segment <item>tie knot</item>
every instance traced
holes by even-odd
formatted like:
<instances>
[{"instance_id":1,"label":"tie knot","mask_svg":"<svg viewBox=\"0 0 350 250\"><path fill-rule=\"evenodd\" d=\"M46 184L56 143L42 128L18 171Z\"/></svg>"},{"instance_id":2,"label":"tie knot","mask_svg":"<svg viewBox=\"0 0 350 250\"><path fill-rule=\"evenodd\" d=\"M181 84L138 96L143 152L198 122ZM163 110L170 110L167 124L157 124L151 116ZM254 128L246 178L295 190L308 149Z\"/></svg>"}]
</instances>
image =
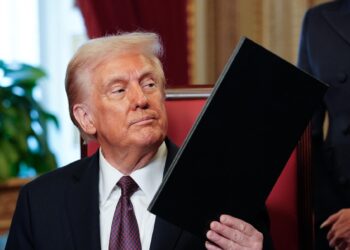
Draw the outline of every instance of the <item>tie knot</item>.
<instances>
[{"instance_id":1,"label":"tie knot","mask_svg":"<svg viewBox=\"0 0 350 250\"><path fill-rule=\"evenodd\" d=\"M138 188L138 186L136 182L129 176L123 176L118 182L117 184L121 189L122 196L127 196L129 199L133 194Z\"/></svg>"}]
</instances>

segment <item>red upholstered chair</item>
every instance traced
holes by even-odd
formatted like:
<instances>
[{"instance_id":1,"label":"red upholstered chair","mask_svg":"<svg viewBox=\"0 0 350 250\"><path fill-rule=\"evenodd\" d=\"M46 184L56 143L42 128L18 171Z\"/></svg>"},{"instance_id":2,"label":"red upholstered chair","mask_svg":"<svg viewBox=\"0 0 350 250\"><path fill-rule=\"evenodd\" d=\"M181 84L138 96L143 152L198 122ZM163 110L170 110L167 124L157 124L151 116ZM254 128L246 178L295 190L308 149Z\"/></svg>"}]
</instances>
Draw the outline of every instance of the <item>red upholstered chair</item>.
<instances>
[{"instance_id":1,"label":"red upholstered chair","mask_svg":"<svg viewBox=\"0 0 350 250\"><path fill-rule=\"evenodd\" d=\"M272 191L266 201L271 223L271 236L276 250L313 249L312 213L310 203L310 176L309 143L307 129L293 153ZM169 124L168 135L173 142L180 146L188 133L201 110L211 90L210 88L202 89L195 88L193 89L176 89L167 91L167 98L166 105L168 114ZM96 151L99 145L91 143L87 146L82 146L82 156L90 155Z\"/></svg>"}]
</instances>

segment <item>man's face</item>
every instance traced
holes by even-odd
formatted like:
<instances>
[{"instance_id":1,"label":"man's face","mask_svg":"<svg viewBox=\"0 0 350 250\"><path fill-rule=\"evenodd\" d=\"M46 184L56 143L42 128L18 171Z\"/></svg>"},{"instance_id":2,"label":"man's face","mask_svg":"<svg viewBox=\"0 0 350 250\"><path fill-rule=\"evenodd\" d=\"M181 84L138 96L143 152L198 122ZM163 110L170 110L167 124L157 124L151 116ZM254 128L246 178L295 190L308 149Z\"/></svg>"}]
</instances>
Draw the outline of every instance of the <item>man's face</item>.
<instances>
[{"instance_id":1,"label":"man's face","mask_svg":"<svg viewBox=\"0 0 350 250\"><path fill-rule=\"evenodd\" d=\"M97 66L93 73L89 107L92 112L92 117L93 125L96 129L97 139L103 149L109 150L134 147L137 148L143 148L159 146L166 136L167 128L167 117L164 103L165 99L164 90L164 85L151 60L140 54L123 54L125 55L112 56Z\"/></svg>"}]
</instances>

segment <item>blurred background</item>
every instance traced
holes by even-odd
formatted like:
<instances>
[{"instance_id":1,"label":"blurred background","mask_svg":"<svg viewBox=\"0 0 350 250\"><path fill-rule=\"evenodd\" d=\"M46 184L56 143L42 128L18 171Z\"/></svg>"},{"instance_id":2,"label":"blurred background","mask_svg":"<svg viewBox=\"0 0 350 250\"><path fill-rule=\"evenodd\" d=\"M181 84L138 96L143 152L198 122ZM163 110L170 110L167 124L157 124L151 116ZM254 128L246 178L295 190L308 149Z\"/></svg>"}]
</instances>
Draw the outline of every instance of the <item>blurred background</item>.
<instances>
[{"instance_id":1,"label":"blurred background","mask_svg":"<svg viewBox=\"0 0 350 250\"><path fill-rule=\"evenodd\" d=\"M15 96L23 96L29 88L24 86L24 92L19 92L18 88L29 80L18 80L16 64L33 66L35 70L30 73L32 85L29 92L45 111L48 122L41 120L41 129L36 128L35 122L29 122L30 130L36 131L39 135L45 132L48 147L54 158L51 162L56 166L62 166L80 158L80 137L78 131L70 121L64 86L65 70L69 60L79 45L88 39L122 31L146 30L157 32L161 35L165 48L164 63L168 86L174 88L189 87L193 85L210 85L214 84L241 36L246 36L290 62L296 65L302 21L307 9L326 0L183 0L142 0L138 1L120 0L62 0L58 1L44 0L0 0L0 62L4 63L0 69L0 87L7 88L12 84L18 84L13 90ZM23 181L10 181L4 177L4 184L0 184L0 234L5 232L10 222L17 186L23 185ZM18 163L26 166L27 172L21 174L16 170L12 171L11 179L20 174L25 177L31 177L41 171L18 159ZM12 158L0 147L0 171L6 172L5 162L2 158ZM37 152L41 142L37 145L27 138L28 150ZM3 97L0 101L7 109L10 103ZM3 189L12 192L12 196L2 196ZM29 109L29 117L34 120L36 113ZM34 73L38 76L34 81L32 77ZM5 122L0 120L0 129ZM8 141L12 134L3 140ZM12 77L12 82L7 81Z\"/></svg>"},{"instance_id":2,"label":"blurred background","mask_svg":"<svg viewBox=\"0 0 350 250\"><path fill-rule=\"evenodd\" d=\"M86 40L86 31L80 11L75 5L73 0L52 1L44 0L0 0L0 30L1 34L0 45L0 60L4 60L8 62L15 62L26 63L34 66L38 66L46 72L46 77L42 79L35 91L34 95L42 105L42 107L56 115L59 121L59 128L48 122L49 130L49 144L57 159L57 165L61 166L78 158L79 156L79 136L77 132L70 122L68 111L68 107L64 89L65 68L70 58L79 44Z\"/></svg>"},{"instance_id":3,"label":"blurred background","mask_svg":"<svg viewBox=\"0 0 350 250\"><path fill-rule=\"evenodd\" d=\"M306 9L325 0L298 0L292 1L282 0L187 0L165 1L158 0L148 1L119 1L105 0L101 1L87 0L83 1L65 0L56 1L44 0L0 0L0 60L21 62L41 67L48 75L40 83L35 95L45 109L56 115L60 124L59 129L49 122L49 145L56 156L58 166L64 165L80 157L79 134L70 122L64 88L65 67L77 47L89 37L95 37L120 31L131 31L136 29L156 31L161 34L165 47L165 66L170 87L188 86L194 84L214 84L241 36L247 36L283 58L295 64L296 60L302 19Z\"/></svg>"}]
</instances>

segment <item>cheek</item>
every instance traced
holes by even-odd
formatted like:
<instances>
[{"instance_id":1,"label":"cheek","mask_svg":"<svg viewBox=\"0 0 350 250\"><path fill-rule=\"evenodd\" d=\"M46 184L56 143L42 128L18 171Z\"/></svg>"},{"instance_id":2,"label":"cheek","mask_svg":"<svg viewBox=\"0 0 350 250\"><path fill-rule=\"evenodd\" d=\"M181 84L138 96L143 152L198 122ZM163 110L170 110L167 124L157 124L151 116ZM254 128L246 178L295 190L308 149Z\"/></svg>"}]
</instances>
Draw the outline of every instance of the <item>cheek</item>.
<instances>
[{"instance_id":1,"label":"cheek","mask_svg":"<svg viewBox=\"0 0 350 250\"><path fill-rule=\"evenodd\" d=\"M104 127L108 127L109 129L113 128L114 129L120 130L125 126L126 116L125 111L120 109L118 106L112 105L99 105L101 106L96 106L95 112L95 116L100 126Z\"/></svg>"},{"instance_id":2,"label":"cheek","mask_svg":"<svg viewBox=\"0 0 350 250\"><path fill-rule=\"evenodd\" d=\"M168 126L168 121L166 109L165 105L162 105L159 112L160 112L161 122L162 129L163 129L166 134Z\"/></svg>"}]
</instances>

